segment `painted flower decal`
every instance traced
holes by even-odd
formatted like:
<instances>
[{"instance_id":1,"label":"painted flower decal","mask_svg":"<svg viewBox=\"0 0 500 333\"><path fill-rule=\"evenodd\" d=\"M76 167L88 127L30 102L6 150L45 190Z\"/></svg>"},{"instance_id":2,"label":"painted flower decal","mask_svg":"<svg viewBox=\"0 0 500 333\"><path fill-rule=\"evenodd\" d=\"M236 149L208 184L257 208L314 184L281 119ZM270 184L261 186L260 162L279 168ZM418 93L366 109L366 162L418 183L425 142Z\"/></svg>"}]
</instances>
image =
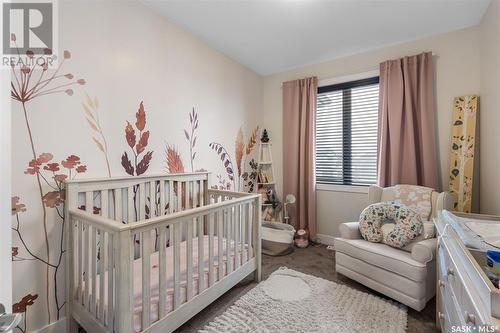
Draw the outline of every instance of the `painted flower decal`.
<instances>
[{"instance_id":1,"label":"painted flower decal","mask_svg":"<svg viewBox=\"0 0 500 333\"><path fill-rule=\"evenodd\" d=\"M32 295L33 294L28 294L22 298L20 302L13 304L13 310L12 308L13 313L22 313L26 312L28 306L29 306L33 305L35 300L38 298L38 294Z\"/></svg>"},{"instance_id":2,"label":"painted flower decal","mask_svg":"<svg viewBox=\"0 0 500 333\"><path fill-rule=\"evenodd\" d=\"M20 202L20 198L17 196L15 196L11 198L11 214L14 215L19 214L17 213L25 212L26 210L25 205L21 203Z\"/></svg>"}]
</instances>

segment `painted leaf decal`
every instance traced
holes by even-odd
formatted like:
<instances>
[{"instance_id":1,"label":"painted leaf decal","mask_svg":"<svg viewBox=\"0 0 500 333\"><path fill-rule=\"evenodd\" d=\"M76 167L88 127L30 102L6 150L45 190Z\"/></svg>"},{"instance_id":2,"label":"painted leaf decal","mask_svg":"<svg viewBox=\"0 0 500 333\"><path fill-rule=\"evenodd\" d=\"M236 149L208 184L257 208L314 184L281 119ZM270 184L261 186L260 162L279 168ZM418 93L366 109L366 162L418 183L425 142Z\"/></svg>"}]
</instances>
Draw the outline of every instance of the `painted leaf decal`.
<instances>
[{"instance_id":1,"label":"painted leaf decal","mask_svg":"<svg viewBox=\"0 0 500 333\"><path fill-rule=\"evenodd\" d=\"M98 132L99 131L96 124L95 124L94 120L89 118L90 117L86 117L86 119L88 123L93 130Z\"/></svg>"},{"instance_id":2,"label":"painted leaf decal","mask_svg":"<svg viewBox=\"0 0 500 333\"><path fill-rule=\"evenodd\" d=\"M132 148L135 146L136 142L136 138L135 131L131 124L127 121L127 125L125 129L126 138L128 145Z\"/></svg>"},{"instance_id":3,"label":"painted leaf decal","mask_svg":"<svg viewBox=\"0 0 500 333\"><path fill-rule=\"evenodd\" d=\"M146 172L149 167L149 164L152 158L153 153L151 150L144 155L142 159L137 166L136 172L138 176Z\"/></svg>"},{"instance_id":4,"label":"painted leaf decal","mask_svg":"<svg viewBox=\"0 0 500 333\"><path fill-rule=\"evenodd\" d=\"M168 172L172 174L177 173L183 173L184 171L184 167L182 159L179 153L173 146L167 144L166 149L166 154L167 166Z\"/></svg>"},{"instance_id":5,"label":"painted leaf decal","mask_svg":"<svg viewBox=\"0 0 500 333\"><path fill-rule=\"evenodd\" d=\"M145 127L146 123L146 116L144 108L143 102L141 101L139 108L136 114L136 126L139 131L143 131Z\"/></svg>"},{"instance_id":6,"label":"painted leaf decal","mask_svg":"<svg viewBox=\"0 0 500 333\"><path fill-rule=\"evenodd\" d=\"M245 145L243 141L243 132L241 126L238 132L235 143L235 154L236 164L238 172L238 176L240 176L242 171L241 167L242 159L244 152Z\"/></svg>"},{"instance_id":7,"label":"painted leaf decal","mask_svg":"<svg viewBox=\"0 0 500 333\"><path fill-rule=\"evenodd\" d=\"M139 141L136 146L137 154L141 154L145 149L148 144L149 135L149 131L145 131L147 132L143 132L141 136Z\"/></svg>"},{"instance_id":8,"label":"painted leaf decal","mask_svg":"<svg viewBox=\"0 0 500 333\"><path fill-rule=\"evenodd\" d=\"M104 146L103 146L101 142L94 137L92 138L94 142L95 142L97 146L100 151L105 152Z\"/></svg>"},{"instance_id":9,"label":"painted leaf decal","mask_svg":"<svg viewBox=\"0 0 500 333\"><path fill-rule=\"evenodd\" d=\"M94 117L89 108L85 103L82 103L82 105L84 109L84 111L86 115L87 116L93 119L94 119Z\"/></svg>"},{"instance_id":10,"label":"painted leaf decal","mask_svg":"<svg viewBox=\"0 0 500 333\"><path fill-rule=\"evenodd\" d=\"M188 134L187 130L184 129L184 133L187 140L189 141L190 139L189 132Z\"/></svg>"},{"instance_id":11,"label":"painted leaf decal","mask_svg":"<svg viewBox=\"0 0 500 333\"><path fill-rule=\"evenodd\" d=\"M121 159L121 163L124 168L126 173L132 176L134 175L134 168L126 152L124 152Z\"/></svg>"}]
</instances>

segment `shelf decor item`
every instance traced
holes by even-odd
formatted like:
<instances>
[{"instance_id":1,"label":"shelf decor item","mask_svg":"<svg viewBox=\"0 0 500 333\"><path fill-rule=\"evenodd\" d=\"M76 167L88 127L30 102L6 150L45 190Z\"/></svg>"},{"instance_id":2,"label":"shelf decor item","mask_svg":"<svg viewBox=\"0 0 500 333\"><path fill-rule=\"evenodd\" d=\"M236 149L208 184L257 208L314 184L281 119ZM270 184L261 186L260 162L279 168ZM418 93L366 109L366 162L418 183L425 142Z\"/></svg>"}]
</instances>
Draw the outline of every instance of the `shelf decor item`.
<instances>
[{"instance_id":1,"label":"shelf decor item","mask_svg":"<svg viewBox=\"0 0 500 333\"><path fill-rule=\"evenodd\" d=\"M269 142L269 138L268 133L266 129L264 129L262 133L261 140L262 143L267 143Z\"/></svg>"},{"instance_id":2,"label":"shelf decor item","mask_svg":"<svg viewBox=\"0 0 500 333\"><path fill-rule=\"evenodd\" d=\"M476 118L478 106L478 96L473 95L457 97L454 100L454 104L452 126L452 143L450 161L450 171L449 192L453 194L455 200L454 205L454 210L460 212L470 213L472 206L473 182L475 150L476 126Z\"/></svg>"}]
</instances>

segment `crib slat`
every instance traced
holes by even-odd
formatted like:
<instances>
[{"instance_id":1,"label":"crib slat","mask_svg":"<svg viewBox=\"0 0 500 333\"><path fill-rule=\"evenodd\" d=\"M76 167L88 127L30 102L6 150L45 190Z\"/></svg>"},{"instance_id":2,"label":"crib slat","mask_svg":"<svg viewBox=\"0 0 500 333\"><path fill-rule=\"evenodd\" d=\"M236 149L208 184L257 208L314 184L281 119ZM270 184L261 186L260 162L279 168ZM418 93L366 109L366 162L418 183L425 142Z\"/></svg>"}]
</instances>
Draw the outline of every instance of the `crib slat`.
<instances>
[{"instance_id":1,"label":"crib slat","mask_svg":"<svg viewBox=\"0 0 500 333\"><path fill-rule=\"evenodd\" d=\"M97 229L94 227L92 227L91 230L91 272L92 287L91 294L91 299L89 303L90 308L90 312L96 316L96 286L97 274L96 270L97 256L96 249L97 251L97 244L96 239Z\"/></svg>"},{"instance_id":2,"label":"crib slat","mask_svg":"<svg viewBox=\"0 0 500 333\"><path fill-rule=\"evenodd\" d=\"M207 202L205 202L205 188L207 184L207 181L205 180L204 179L201 183L199 194L200 194L200 206L203 206L207 205Z\"/></svg>"},{"instance_id":3,"label":"crib slat","mask_svg":"<svg viewBox=\"0 0 500 333\"><path fill-rule=\"evenodd\" d=\"M77 293L77 300L80 305L83 305L83 296L82 292L83 284L83 261L82 261L84 257L83 254L83 242L84 236L83 225L82 221L77 221L78 230L77 231L78 252L77 267L78 280Z\"/></svg>"},{"instance_id":4,"label":"crib slat","mask_svg":"<svg viewBox=\"0 0 500 333\"><path fill-rule=\"evenodd\" d=\"M204 235L203 237L204 231L203 232L204 224L204 216L201 216L197 218L198 222L198 294L199 294L205 289L204 286L205 273L204 272Z\"/></svg>"},{"instance_id":5,"label":"crib slat","mask_svg":"<svg viewBox=\"0 0 500 333\"><path fill-rule=\"evenodd\" d=\"M151 250L151 246L150 248L151 241L150 237L151 235L150 231L146 231L141 234L142 261L142 328L144 329L148 327L150 323L150 301L151 297L150 292L150 276L151 264L150 260Z\"/></svg>"},{"instance_id":6,"label":"crib slat","mask_svg":"<svg viewBox=\"0 0 500 333\"><path fill-rule=\"evenodd\" d=\"M106 269L108 262L108 241L106 236L110 234L101 231L100 238L100 252L99 275L99 295L98 318L104 325L104 313L105 301L104 303L106 285L105 284L105 275Z\"/></svg>"},{"instance_id":7,"label":"crib slat","mask_svg":"<svg viewBox=\"0 0 500 333\"><path fill-rule=\"evenodd\" d=\"M108 280L107 281L108 290L107 291L108 298L107 299L107 321L106 326L112 330L114 319L114 268L113 270L114 263L113 246L114 239L112 234L108 233L108 247L107 276Z\"/></svg>"},{"instance_id":8,"label":"crib slat","mask_svg":"<svg viewBox=\"0 0 500 333\"><path fill-rule=\"evenodd\" d=\"M145 183L140 183L139 186L139 216L138 220L141 220L145 219L145 202L146 204L145 195Z\"/></svg>"},{"instance_id":9,"label":"crib slat","mask_svg":"<svg viewBox=\"0 0 500 333\"><path fill-rule=\"evenodd\" d=\"M83 259L84 261L84 297L83 305L89 310L90 296L90 282L89 275L90 277L89 265L89 261L91 256L90 245L90 227L87 223L84 227L85 228L84 247Z\"/></svg>"},{"instance_id":10,"label":"crib slat","mask_svg":"<svg viewBox=\"0 0 500 333\"><path fill-rule=\"evenodd\" d=\"M223 255L224 257L223 248L223 234L224 232L223 227L224 211L220 209L217 213L217 233L218 249L217 254L218 252L218 278L219 282L223 277L224 275L223 262Z\"/></svg>"},{"instance_id":11,"label":"crib slat","mask_svg":"<svg viewBox=\"0 0 500 333\"><path fill-rule=\"evenodd\" d=\"M192 191L190 196L190 200L192 200L192 207L190 208L196 208L198 204L198 182L194 181L195 182L191 182L192 187ZM196 220L193 220L194 227L193 230L193 237L196 237L197 235Z\"/></svg>"},{"instance_id":12,"label":"crib slat","mask_svg":"<svg viewBox=\"0 0 500 333\"><path fill-rule=\"evenodd\" d=\"M228 274L232 272L233 270L233 259L231 255L231 251L233 234L232 230L233 228L233 207L229 207L226 212L227 216L227 231L226 242L226 246L227 260L226 258L227 272Z\"/></svg>"},{"instance_id":13,"label":"crib slat","mask_svg":"<svg viewBox=\"0 0 500 333\"><path fill-rule=\"evenodd\" d=\"M93 214L93 193L92 191L88 191L89 192L86 192L85 209L87 213Z\"/></svg>"},{"instance_id":14,"label":"crib slat","mask_svg":"<svg viewBox=\"0 0 500 333\"><path fill-rule=\"evenodd\" d=\"M156 209L157 207L156 203L157 197L156 198L157 193L156 188L156 181L151 181L150 184L150 218L153 217L158 216Z\"/></svg>"},{"instance_id":15,"label":"crib slat","mask_svg":"<svg viewBox=\"0 0 500 333\"><path fill-rule=\"evenodd\" d=\"M199 203L199 183L200 182L197 181L193 182L193 195L192 193L193 201L193 207L198 207Z\"/></svg>"},{"instance_id":16,"label":"crib slat","mask_svg":"<svg viewBox=\"0 0 500 333\"><path fill-rule=\"evenodd\" d=\"M119 222L122 222L123 218L122 217L122 189L120 188L114 190L114 198L115 216L115 220Z\"/></svg>"},{"instance_id":17,"label":"crib slat","mask_svg":"<svg viewBox=\"0 0 500 333\"><path fill-rule=\"evenodd\" d=\"M234 207L233 215L234 219L234 265L235 269L239 268L240 264L239 260L240 258L238 253L239 249L239 236L240 226L239 228L240 222L240 216L241 218L240 211L240 205L238 205Z\"/></svg>"},{"instance_id":18,"label":"crib slat","mask_svg":"<svg viewBox=\"0 0 500 333\"><path fill-rule=\"evenodd\" d=\"M247 260L249 260L253 257L252 242L252 232L253 224L256 223L260 223L260 221L254 221L253 214L253 210L252 203L247 204L248 219L247 226L247 233L248 245Z\"/></svg>"},{"instance_id":19,"label":"crib slat","mask_svg":"<svg viewBox=\"0 0 500 333\"><path fill-rule=\"evenodd\" d=\"M129 188L128 186L127 197L127 219L126 223L130 223L134 221L135 221L135 216L134 197L134 186L130 186Z\"/></svg>"},{"instance_id":20,"label":"crib slat","mask_svg":"<svg viewBox=\"0 0 500 333\"><path fill-rule=\"evenodd\" d=\"M166 314L166 302L167 292L166 259L166 234L167 228L160 228L159 233L160 231L159 238L159 289L159 318L163 318Z\"/></svg>"},{"instance_id":21,"label":"crib slat","mask_svg":"<svg viewBox=\"0 0 500 333\"><path fill-rule=\"evenodd\" d=\"M159 216L161 216L165 215L165 207L166 203L165 196L165 182L164 180L160 180L160 205Z\"/></svg>"},{"instance_id":22,"label":"crib slat","mask_svg":"<svg viewBox=\"0 0 500 333\"><path fill-rule=\"evenodd\" d=\"M170 214L173 212L174 208L174 181L169 181L169 195L168 199L169 205L168 213Z\"/></svg>"},{"instance_id":23,"label":"crib slat","mask_svg":"<svg viewBox=\"0 0 500 333\"><path fill-rule=\"evenodd\" d=\"M180 306L180 248L180 224L176 222L173 226L173 243L174 269L173 273L174 277L174 298L173 296L174 302L174 310Z\"/></svg>"},{"instance_id":24,"label":"crib slat","mask_svg":"<svg viewBox=\"0 0 500 333\"><path fill-rule=\"evenodd\" d=\"M209 235L209 274L208 278L209 282L209 287L211 287L214 283L214 219L215 217L213 212L209 216L208 237Z\"/></svg>"},{"instance_id":25,"label":"crib slat","mask_svg":"<svg viewBox=\"0 0 500 333\"><path fill-rule=\"evenodd\" d=\"M187 239L186 243L187 247L187 254L186 252L187 260L187 266L186 297L187 301L191 300L193 293L193 237L192 239L193 231L193 226L191 221L187 221L186 225L187 227L186 235Z\"/></svg>"},{"instance_id":26,"label":"crib slat","mask_svg":"<svg viewBox=\"0 0 500 333\"><path fill-rule=\"evenodd\" d=\"M247 206L248 205L244 204L241 207L241 235L241 246L240 250L241 258L241 264L245 263L245 258L247 258L245 255L246 234L246 225L248 221L247 210Z\"/></svg>"},{"instance_id":27,"label":"crib slat","mask_svg":"<svg viewBox=\"0 0 500 333\"><path fill-rule=\"evenodd\" d=\"M177 196L177 212L183 211L182 210L182 200L183 186L183 182L177 182L177 187L178 191Z\"/></svg>"},{"instance_id":28,"label":"crib slat","mask_svg":"<svg viewBox=\"0 0 500 333\"><path fill-rule=\"evenodd\" d=\"M101 193L101 216L108 218L109 217L108 212L109 207L108 198L108 190L102 190Z\"/></svg>"},{"instance_id":29,"label":"crib slat","mask_svg":"<svg viewBox=\"0 0 500 333\"><path fill-rule=\"evenodd\" d=\"M190 188L191 182L184 182L185 186L184 201L185 199L184 206L184 210L189 210L187 209L191 208L189 204L190 200Z\"/></svg>"}]
</instances>

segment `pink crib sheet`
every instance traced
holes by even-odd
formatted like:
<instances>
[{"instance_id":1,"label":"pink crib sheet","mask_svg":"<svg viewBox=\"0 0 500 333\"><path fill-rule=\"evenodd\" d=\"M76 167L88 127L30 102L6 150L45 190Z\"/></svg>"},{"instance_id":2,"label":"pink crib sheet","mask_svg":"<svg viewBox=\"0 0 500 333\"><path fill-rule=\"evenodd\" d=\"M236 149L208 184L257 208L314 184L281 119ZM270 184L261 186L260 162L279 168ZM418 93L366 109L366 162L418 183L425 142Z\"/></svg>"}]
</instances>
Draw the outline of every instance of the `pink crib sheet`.
<instances>
[{"instance_id":1,"label":"pink crib sheet","mask_svg":"<svg viewBox=\"0 0 500 333\"><path fill-rule=\"evenodd\" d=\"M134 330L139 333L142 329L142 258L134 260L134 274L133 278L134 292ZM158 320L159 300L159 253L155 252L151 254L150 292L151 298L150 316L151 322ZM173 310L173 296L174 290L173 267L174 256L173 255L173 247L167 247L166 252L167 299L166 301L167 313ZM187 271L187 244L185 241L180 243L180 269L181 273L179 278L180 284L180 294L181 304L186 301ZM198 253L198 238L193 238L193 297L199 293L198 284L198 266L199 262ZM203 259L204 270L203 289L208 288L209 271L209 237L204 235L203 244L204 244ZM218 263L218 239L214 235L214 254L213 258L214 272L214 281L218 281L219 270ZM224 277L227 271L226 239L223 239L223 267ZM234 242L231 242L230 253L230 259L234 268L235 263L234 259ZM99 304L99 288L100 280L98 275L96 282L96 286L97 304ZM248 260L248 250L243 251L243 263ZM237 253L241 255L241 244L237 245ZM104 299L107 310L107 294ZM105 282L107 285L107 272L105 275Z\"/></svg>"}]
</instances>

